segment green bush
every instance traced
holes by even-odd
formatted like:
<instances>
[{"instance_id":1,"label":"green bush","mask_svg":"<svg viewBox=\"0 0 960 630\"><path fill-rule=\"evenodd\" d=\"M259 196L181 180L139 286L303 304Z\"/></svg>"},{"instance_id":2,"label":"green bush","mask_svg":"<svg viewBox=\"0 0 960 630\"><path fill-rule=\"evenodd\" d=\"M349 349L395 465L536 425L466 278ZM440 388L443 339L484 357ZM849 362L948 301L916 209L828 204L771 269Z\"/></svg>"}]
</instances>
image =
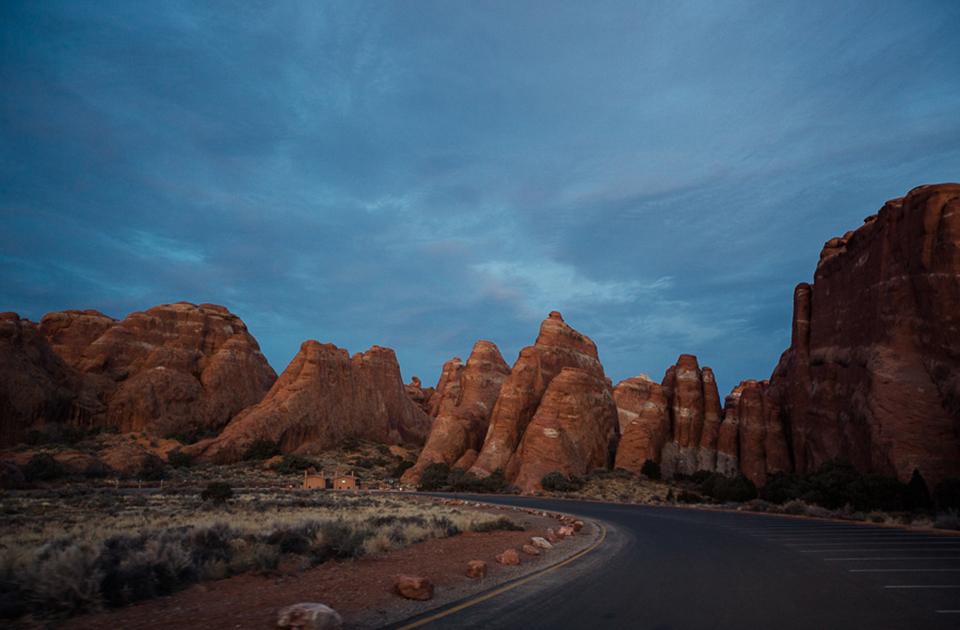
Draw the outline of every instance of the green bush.
<instances>
[{"instance_id":1,"label":"green bush","mask_svg":"<svg viewBox=\"0 0 960 630\"><path fill-rule=\"evenodd\" d=\"M64 471L62 466L52 455L45 453L38 453L32 457L25 467L23 472L27 481L52 481L62 476Z\"/></svg>"},{"instance_id":2,"label":"green bush","mask_svg":"<svg viewBox=\"0 0 960 630\"><path fill-rule=\"evenodd\" d=\"M447 486L448 477L450 473L450 468L446 463L436 462L427 466L422 475L417 488L422 491L437 491L442 489Z\"/></svg>"},{"instance_id":3,"label":"green bush","mask_svg":"<svg viewBox=\"0 0 960 630\"><path fill-rule=\"evenodd\" d=\"M554 471L544 476L541 480L541 485L544 490L560 492L574 492L580 489L582 484L578 478L569 478L564 474L558 471Z\"/></svg>"},{"instance_id":4,"label":"green bush","mask_svg":"<svg viewBox=\"0 0 960 630\"><path fill-rule=\"evenodd\" d=\"M389 456L390 454L390 450L388 446L384 444L378 444L376 447L378 452L382 455Z\"/></svg>"},{"instance_id":5,"label":"green bush","mask_svg":"<svg viewBox=\"0 0 960 630\"><path fill-rule=\"evenodd\" d=\"M348 436L341 439L338 446L341 450L349 452L353 452L359 450L362 444L358 438L352 436Z\"/></svg>"},{"instance_id":6,"label":"green bush","mask_svg":"<svg viewBox=\"0 0 960 630\"><path fill-rule=\"evenodd\" d=\"M169 465L175 468L184 468L192 466L192 457L188 455L180 450L172 450L167 453L167 460Z\"/></svg>"},{"instance_id":7,"label":"green bush","mask_svg":"<svg viewBox=\"0 0 960 630\"><path fill-rule=\"evenodd\" d=\"M933 506L933 502L928 488L925 481L918 469L914 469L912 475L911 480L907 483L905 491L904 500L905 508L913 511L930 510Z\"/></svg>"},{"instance_id":8,"label":"green bush","mask_svg":"<svg viewBox=\"0 0 960 630\"><path fill-rule=\"evenodd\" d=\"M404 460L399 463L394 469L391 474L392 477L399 479L403 474L407 470L415 465L415 462L408 460Z\"/></svg>"},{"instance_id":9,"label":"green bush","mask_svg":"<svg viewBox=\"0 0 960 630\"><path fill-rule=\"evenodd\" d=\"M702 502L702 497L695 493L689 491L683 490L677 497L677 501L682 503L689 504L694 504Z\"/></svg>"},{"instance_id":10,"label":"green bush","mask_svg":"<svg viewBox=\"0 0 960 630\"><path fill-rule=\"evenodd\" d=\"M159 481L163 479L164 473L164 465L162 461L157 458L150 457L144 461L136 476L137 479L147 481Z\"/></svg>"},{"instance_id":11,"label":"green bush","mask_svg":"<svg viewBox=\"0 0 960 630\"><path fill-rule=\"evenodd\" d=\"M259 460L265 460L280 455L281 451L279 446L274 440L266 439L257 439L248 447L243 456L244 461Z\"/></svg>"},{"instance_id":12,"label":"green bush","mask_svg":"<svg viewBox=\"0 0 960 630\"><path fill-rule=\"evenodd\" d=\"M270 469L280 474L295 474L316 466L315 462L303 457L295 455L284 455L282 461L276 462L270 465Z\"/></svg>"},{"instance_id":13,"label":"green bush","mask_svg":"<svg viewBox=\"0 0 960 630\"><path fill-rule=\"evenodd\" d=\"M220 504L232 498L234 493L229 484L225 482L215 481L208 484L206 488L202 491L201 496L202 500L207 501L212 501L213 503Z\"/></svg>"},{"instance_id":14,"label":"green bush","mask_svg":"<svg viewBox=\"0 0 960 630\"><path fill-rule=\"evenodd\" d=\"M960 479L956 478L946 478L936 485L934 492L934 496L936 500L937 506L941 511L956 510L960 510Z\"/></svg>"},{"instance_id":15,"label":"green bush","mask_svg":"<svg viewBox=\"0 0 960 630\"><path fill-rule=\"evenodd\" d=\"M503 469L501 468L494 471L486 477L481 477L472 473L468 474L464 474L458 478L454 484L453 489L458 492L489 494L495 494L503 492L506 487L506 482Z\"/></svg>"},{"instance_id":16,"label":"green bush","mask_svg":"<svg viewBox=\"0 0 960 630\"><path fill-rule=\"evenodd\" d=\"M652 460L646 460L641 467L640 473L652 480L660 480L662 476L661 466Z\"/></svg>"},{"instance_id":17,"label":"green bush","mask_svg":"<svg viewBox=\"0 0 960 630\"><path fill-rule=\"evenodd\" d=\"M711 489L709 496L722 503L731 502L744 502L752 500L758 497L758 492L754 483L745 476L741 474L733 477L725 477L721 476L716 480Z\"/></svg>"}]
</instances>

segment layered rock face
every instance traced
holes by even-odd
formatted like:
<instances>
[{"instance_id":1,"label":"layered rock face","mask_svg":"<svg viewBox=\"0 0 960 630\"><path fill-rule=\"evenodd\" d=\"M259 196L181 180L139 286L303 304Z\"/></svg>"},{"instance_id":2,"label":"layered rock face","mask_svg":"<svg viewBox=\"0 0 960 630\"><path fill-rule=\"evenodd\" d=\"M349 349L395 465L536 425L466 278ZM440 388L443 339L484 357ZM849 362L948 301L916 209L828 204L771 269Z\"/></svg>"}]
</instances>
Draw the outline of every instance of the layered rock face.
<instances>
[{"instance_id":1,"label":"layered rock face","mask_svg":"<svg viewBox=\"0 0 960 630\"><path fill-rule=\"evenodd\" d=\"M795 291L792 341L770 380L781 399L783 414L789 421L791 443L798 471L809 471L836 455L850 459L862 471L896 475L906 482L917 467L930 484L945 477L960 477L960 184L945 184L914 189L905 198L889 201L859 229L825 243L812 285L802 284Z\"/></svg>"},{"instance_id":2,"label":"layered rock face","mask_svg":"<svg viewBox=\"0 0 960 630\"><path fill-rule=\"evenodd\" d=\"M793 466L780 413L779 393L766 381L749 380L740 383L727 398L717 451L717 471L729 475L741 472L758 486L763 486L768 474L793 471Z\"/></svg>"},{"instance_id":3,"label":"layered rock face","mask_svg":"<svg viewBox=\"0 0 960 630\"><path fill-rule=\"evenodd\" d=\"M665 475L672 476L677 473L690 474L699 470L715 471L716 466L721 414L718 391L712 369L705 367L700 369L696 356L685 354L679 357L677 364L668 369L660 386L644 375L622 381L614 390L620 415L622 436L617 451L616 466L637 472L648 459L660 464Z\"/></svg>"},{"instance_id":4,"label":"layered rock face","mask_svg":"<svg viewBox=\"0 0 960 630\"><path fill-rule=\"evenodd\" d=\"M577 368L565 367L558 376L551 380L536 412L524 433L515 457L517 468L516 476L509 480L524 493L541 489L541 480L544 475L556 471L568 475L581 476L594 469L607 467L608 447L618 428L618 412L612 391L606 379Z\"/></svg>"},{"instance_id":5,"label":"layered rock face","mask_svg":"<svg viewBox=\"0 0 960 630\"><path fill-rule=\"evenodd\" d=\"M459 358L446 363L440 382L447 376L446 384L443 388L444 398L437 406L441 411L435 420L423 450L414 467L407 470L401 478L402 483L417 483L428 465L434 463L444 463L452 467L472 450L473 454L460 465L469 463L466 468L472 466L481 447L502 385L510 373L510 368L503 359L496 345L488 341L480 341L475 344L464 368Z\"/></svg>"},{"instance_id":6,"label":"layered rock face","mask_svg":"<svg viewBox=\"0 0 960 630\"><path fill-rule=\"evenodd\" d=\"M578 368L587 374L605 382L605 377L595 344L588 338L569 327L555 310L541 325L540 332L534 346L524 348L500 391L483 446L476 461L469 472L479 476L485 476L498 469L504 468L508 482L513 480L519 469L519 462L511 462L522 437L537 410L550 382L566 367Z\"/></svg>"},{"instance_id":7,"label":"layered rock face","mask_svg":"<svg viewBox=\"0 0 960 630\"><path fill-rule=\"evenodd\" d=\"M423 444L431 428L432 420L408 395L402 380L400 368L394 351L389 348L375 346L363 353L357 353L350 359L360 379L370 384L384 405L389 431L389 441L395 443Z\"/></svg>"},{"instance_id":8,"label":"layered rock face","mask_svg":"<svg viewBox=\"0 0 960 630\"><path fill-rule=\"evenodd\" d=\"M74 420L81 425L105 424L118 427L123 431L147 431L160 434L174 430L219 429L241 410L260 401L276 379L276 375L242 321L221 305L180 303L156 306L145 312L136 312L119 322L94 311L71 311L46 314L39 327L51 345L82 377L80 400L84 402L83 412Z\"/></svg>"},{"instance_id":9,"label":"layered rock face","mask_svg":"<svg viewBox=\"0 0 960 630\"><path fill-rule=\"evenodd\" d=\"M70 422L76 414L76 391L79 387L79 376L55 353L39 330L37 324L21 318L15 313L0 313L0 446L10 446L21 442L29 428L48 422Z\"/></svg>"},{"instance_id":10,"label":"layered rock face","mask_svg":"<svg viewBox=\"0 0 960 630\"><path fill-rule=\"evenodd\" d=\"M639 472L645 461L650 460L660 464L663 447L672 437L667 399L662 386L644 373L620 382L614 387L613 391L618 413L621 436L616 455L615 467Z\"/></svg>"},{"instance_id":11,"label":"layered rock face","mask_svg":"<svg viewBox=\"0 0 960 630\"><path fill-rule=\"evenodd\" d=\"M396 358L391 350L377 347L351 358L346 350L311 340L303 343L300 350L261 402L237 415L217 438L183 448L184 452L217 463L232 463L240 460L248 447L257 439L276 440L284 453L314 454L334 446L343 438L352 437L379 442L408 438L417 439L430 424L430 418L406 396Z\"/></svg>"}]
</instances>

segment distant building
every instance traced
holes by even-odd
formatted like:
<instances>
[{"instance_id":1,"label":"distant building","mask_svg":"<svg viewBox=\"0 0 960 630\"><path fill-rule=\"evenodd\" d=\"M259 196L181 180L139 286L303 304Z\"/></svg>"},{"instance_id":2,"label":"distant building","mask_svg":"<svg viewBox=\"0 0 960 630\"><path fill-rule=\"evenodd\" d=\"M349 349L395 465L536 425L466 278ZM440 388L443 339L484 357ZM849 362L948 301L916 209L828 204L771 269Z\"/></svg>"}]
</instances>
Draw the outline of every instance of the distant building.
<instances>
[{"instance_id":1,"label":"distant building","mask_svg":"<svg viewBox=\"0 0 960 630\"><path fill-rule=\"evenodd\" d=\"M309 474L305 471L304 476L303 489L310 489L347 490L357 490L359 487L359 480L354 474L326 476L324 472L318 474Z\"/></svg>"}]
</instances>

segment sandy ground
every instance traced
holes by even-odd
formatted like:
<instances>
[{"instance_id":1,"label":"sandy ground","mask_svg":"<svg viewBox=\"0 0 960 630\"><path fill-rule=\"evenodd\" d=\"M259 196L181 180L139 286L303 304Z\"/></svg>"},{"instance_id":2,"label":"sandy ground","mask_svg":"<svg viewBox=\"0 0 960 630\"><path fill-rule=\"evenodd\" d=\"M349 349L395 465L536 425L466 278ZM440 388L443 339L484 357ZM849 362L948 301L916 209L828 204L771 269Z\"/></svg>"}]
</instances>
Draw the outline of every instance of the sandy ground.
<instances>
[{"instance_id":1,"label":"sandy ground","mask_svg":"<svg viewBox=\"0 0 960 630\"><path fill-rule=\"evenodd\" d=\"M562 540L553 548L536 557L521 553L521 566L504 566L496 562L495 555L511 547L519 551L534 536L543 536L548 528L556 529L560 523L555 517L523 510L486 507L478 508L511 516L526 528L521 532L465 533L446 539L431 539L399 551L342 562L329 562L310 570L299 571L295 562L269 577L246 574L219 581L200 584L171 596L100 614L74 618L55 627L69 629L113 630L119 628L182 630L189 628L220 629L275 629L278 611L286 605L303 602L320 602L332 607L344 617L344 628L371 629L408 618L488 590L507 582L548 567L574 555L594 542L598 531L589 523L578 536ZM414 603L397 595L393 587L394 576L401 573L430 578L436 586L434 600ZM482 580L471 580L464 575L469 560L485 560L489 566L489 574Z\"/></svg>"}]
</instances>

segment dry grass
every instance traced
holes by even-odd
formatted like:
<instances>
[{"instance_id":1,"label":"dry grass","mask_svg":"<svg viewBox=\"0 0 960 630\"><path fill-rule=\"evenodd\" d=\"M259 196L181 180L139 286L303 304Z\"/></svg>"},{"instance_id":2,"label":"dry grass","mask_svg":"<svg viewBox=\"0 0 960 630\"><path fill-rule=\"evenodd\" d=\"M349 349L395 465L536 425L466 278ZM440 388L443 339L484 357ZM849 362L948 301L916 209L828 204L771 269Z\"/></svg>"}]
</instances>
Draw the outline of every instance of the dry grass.
<instances>
[{"instance_id":1,"label":"dry grass","mask_svg":"<svg viewBox=\"0 0 960 630\"><path fill-rule=\"evenodd\" d=\"M83 490L66 488L23 496L2 496L0 527L0 619L35 618L52 619L164 595L198 581L224 578L248 571L271 572L284 560L298 558L303 570L331 559L359 557L398 549L429 538L443 538L463 532L519 527L502 516L445 506L401 496L332 493L321 491L246 490L238 492L235 499L221 506L199 500L199 490L148 494L123 494L111 489Z\"/></svg>"}]
</instances>

